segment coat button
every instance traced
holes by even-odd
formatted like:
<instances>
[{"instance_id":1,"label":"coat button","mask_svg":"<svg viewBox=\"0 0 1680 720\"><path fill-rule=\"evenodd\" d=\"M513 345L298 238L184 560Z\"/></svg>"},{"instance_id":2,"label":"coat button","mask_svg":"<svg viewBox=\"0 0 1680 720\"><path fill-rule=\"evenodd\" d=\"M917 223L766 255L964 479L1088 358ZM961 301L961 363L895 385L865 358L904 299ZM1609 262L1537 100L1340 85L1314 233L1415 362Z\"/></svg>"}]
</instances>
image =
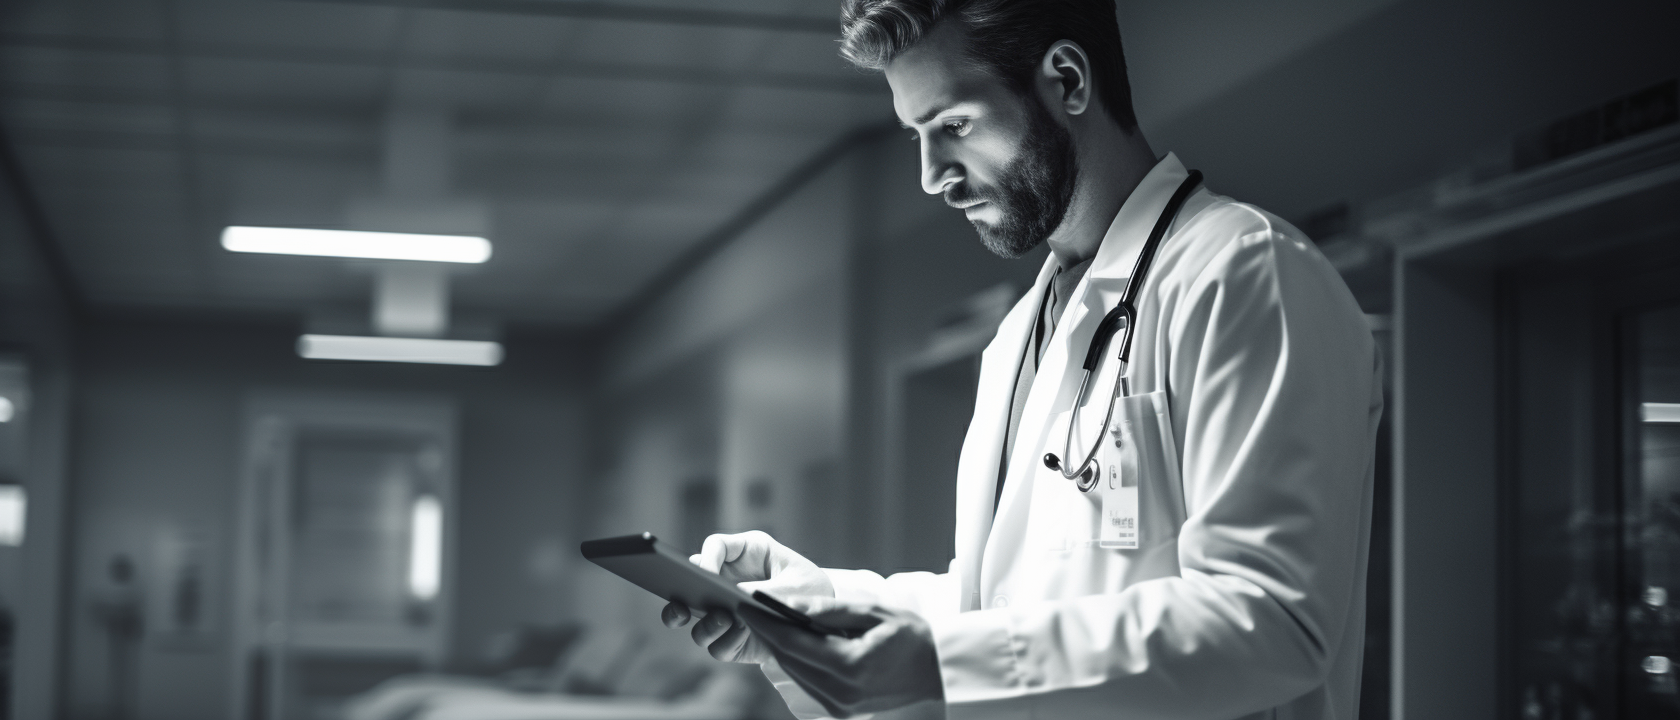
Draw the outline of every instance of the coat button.
<instances>
[{"instance_id":1,"label":"coat button","mask_svg":"<svg viewBox=\"0 0 1680 720\"><path fill-rule=\"evenodd\" d=\"M993 598L992 605L997 608L1003 608L1008 607L1009 602L1007 596L999 595Z\"/></svg>"}]
</instances>

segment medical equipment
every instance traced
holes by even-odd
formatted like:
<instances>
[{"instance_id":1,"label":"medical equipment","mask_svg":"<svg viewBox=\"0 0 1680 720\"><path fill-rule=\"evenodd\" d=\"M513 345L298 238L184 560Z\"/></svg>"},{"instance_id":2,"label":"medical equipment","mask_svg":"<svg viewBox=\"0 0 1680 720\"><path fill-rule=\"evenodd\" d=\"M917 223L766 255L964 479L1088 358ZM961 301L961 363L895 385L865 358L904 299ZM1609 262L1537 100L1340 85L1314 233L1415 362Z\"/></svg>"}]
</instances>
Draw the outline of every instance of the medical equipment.
<instances>
[{"instance_id":1,"label":"medical equipment","mask_svg":"<svg viewBox=\"0 0 1680 720\"><path fill-rule=\"evenodd\" d=\"M1116 383L1109 401L1103 424L1104 430L1114 433L1116 446L1121 442L1118 427L1112 426L1114 409L1119 398L1130 393L1127 375L1130 348L1136 321L1135 302L1161 242L1179 211L1202 178L1201 171L1191 170L1165 206L1139 254L1120 302L1104 316L1092 338L1082 365L1082 379L1070 413L1062 456L1072 457L1072 442L1078 423L1079 409L1085 400L1091 378L1100 361L1102 353L1117 332L1123 332L1118 357L1119 364ZM1100 430L1098 437L1081 463L1075 468L1067 467L1055 453L1047 453L1042 460L1048 468L1059 471L1066 479L1073 480L1082 492L1090 492L1097 484L1097 474L1090 468L1102 441Z\"/></svg>"}]
</instances>

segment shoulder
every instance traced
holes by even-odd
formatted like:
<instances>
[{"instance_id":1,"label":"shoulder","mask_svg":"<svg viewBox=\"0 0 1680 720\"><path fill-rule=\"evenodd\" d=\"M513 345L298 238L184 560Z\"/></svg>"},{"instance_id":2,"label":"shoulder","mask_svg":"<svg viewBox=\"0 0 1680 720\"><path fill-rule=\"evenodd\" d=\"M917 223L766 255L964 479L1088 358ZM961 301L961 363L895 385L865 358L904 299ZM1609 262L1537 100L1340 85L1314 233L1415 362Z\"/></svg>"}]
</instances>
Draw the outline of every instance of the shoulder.
<instances>
[{"instance_id":1,"label":"shoulder","mask_svg":"<svg viewBox=\"0 0 1680 720\"><path fill-rule=\"evenodd\" d=\"M1171 254L1169 273L1183 290L1274 278L1281 272L1302 272L1340 285L1340 277L1307 236L1282 218L1251 204L1208 193L1195 209L1194 214L1183 220L1170 242L1177 250Z\"/></svg>"}]
</instances>

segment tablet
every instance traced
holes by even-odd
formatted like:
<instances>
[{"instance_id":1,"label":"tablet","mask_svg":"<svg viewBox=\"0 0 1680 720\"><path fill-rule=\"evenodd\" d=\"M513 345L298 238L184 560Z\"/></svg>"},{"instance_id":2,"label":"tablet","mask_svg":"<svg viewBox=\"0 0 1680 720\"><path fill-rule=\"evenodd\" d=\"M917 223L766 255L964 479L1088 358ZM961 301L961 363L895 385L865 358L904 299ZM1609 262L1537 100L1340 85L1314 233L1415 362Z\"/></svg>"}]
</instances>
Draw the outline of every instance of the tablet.
<instances>
[{"instance_id":1,"label":"tablet","mask_svg":"<svg viewBox=\"0 0 1680 720\"><path fill-rule=\"evenodd\" d=\"M782 616L797 625L822 634L855 637L856 632L825 627L761 591L749 595L733 583L690 562L687 555L661 543L650 531L639 534L585 541L580 548L584 557L611 572L667 600L680 602L701 613L722 609L732 611L744 604Z\"/></svg>"}]
</instances>

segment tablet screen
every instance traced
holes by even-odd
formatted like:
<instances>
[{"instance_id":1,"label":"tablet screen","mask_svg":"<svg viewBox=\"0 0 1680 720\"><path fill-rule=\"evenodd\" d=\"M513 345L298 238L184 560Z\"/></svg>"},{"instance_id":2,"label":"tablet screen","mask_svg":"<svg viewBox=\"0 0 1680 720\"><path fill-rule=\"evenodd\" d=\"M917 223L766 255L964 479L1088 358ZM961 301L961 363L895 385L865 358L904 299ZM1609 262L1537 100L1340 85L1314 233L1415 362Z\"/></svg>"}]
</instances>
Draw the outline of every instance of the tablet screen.
<instances>
[{"instance_id":1,"label":"tablet screen","mask_svg":"<svg viewBox=\"0 0 1680 720\"><path fill-rule=\"evenodd\" d=\"M755 601L733 583L690 562L688 556L662 543L650 532L583 542L582 551L586 558L619 576L667 600L676 601L703 612L719 609L732 610L742 604L751 604L763 610L773 612L771 608Z\"/></svg>"},{"instance_id":2,"label":"tablet screen","mask_svg":"<svg viewBox=\"0 0 1680 720\"><path fill-rule=\"evenodd\" d=\"M762 593L756 593L763 601L750 596L733 583L690 562L687 555L662 543L651 533L586 541L582 545L582 553L587 559L664 599L683 603L700 614L719 609L731 611L742 605L751 605L761 610L779 615L791 622L814 632L845 637L856 637L860 631L828 628L814 622L807 616Z\"/></svg>"}]
</instances>

